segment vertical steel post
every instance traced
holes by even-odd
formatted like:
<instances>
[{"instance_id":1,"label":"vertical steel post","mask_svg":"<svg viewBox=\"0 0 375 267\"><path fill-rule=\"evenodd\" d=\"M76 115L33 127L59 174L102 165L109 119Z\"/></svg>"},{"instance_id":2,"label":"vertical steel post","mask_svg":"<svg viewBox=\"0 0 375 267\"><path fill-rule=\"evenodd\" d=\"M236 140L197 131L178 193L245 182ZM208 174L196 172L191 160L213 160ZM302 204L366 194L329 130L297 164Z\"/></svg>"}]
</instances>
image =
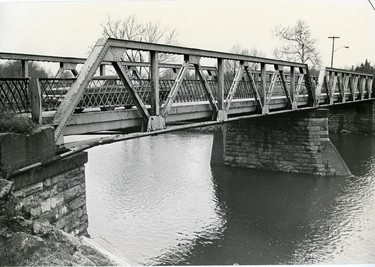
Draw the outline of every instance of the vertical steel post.
<instances>
[{"instance_id":1,"label":"vertical steel post","mask_svg":"<svg viewBox=\"0 0 375 267\"><path fill-rule=\"evenodd\" d=\"M267 94L266 87L266 64L264 63L262 63L260 64L261 68L261 74L260 72L261 78L261 86L260 95L263 102L263 109L262 113L267 113L269 112L267 103L266 98Z\"/></svg>"},{"instance_id":2,"label":"vertical steel post","mask_svg":"<svg viewBox=\"0 0 375 267\"><path fill-rule=\"evenodd\" d=\"M295 68L296 67L292 66L290 68L290 95L292 103L292 108L293 110L297 109L298 105L297 101L298 101L296 94L295 85Z\"/></svg>"},{"instance_id":3,"label":"vertical steel post","mask_svg":"<svg viewBox=\"0 0 375 267\"><path fill-rule=\"evenodd\" d=\"M29 68L28 61L24 60L21 60L21 76L24 78L28 78L29 76Z\"/></svg>"},{"instance_id":4,"label":"vertical steel post","mask_svg":"<svg viewBox=\"0 0 375 267\"><path fill-rule=\"evenodd\" d=\"M158 56L158 52L152 51L150 51L151 71L150 69L151 79L151 92L150 96L151 100L151 115L154 116L158 116L160 115L159 94L159 69Z\"/></svg>"},{"instance_id":5,"label":"vertical steel post","mask_svg":"<svg viewBox=\"0 0 375 267\"><path fill-rule=\"evenodd\" d=\"M218 104L219 110L224 110L224 71L224 64L223 59L219 58L217 59L218 77Z\"/></svg>"},{"instance_id":6,"label":"vertical steel post","mask_svg":"<svg viewBox=\"0 0 375 267\"><path fill-rule=\"evenodd\" d=\"M39 79L35 78L30 78L29 83L30 84L29 89L31 104L31 111L32 119L36 124L41 125L42 125L42 110L41 95L41 91L39 81Z\"/></svg>"},{"instance_id":7,"label":"vertical steel post","mask_svg":"<svg viewBox=\"0 0 375 267\"><path fill-rule=\"evenodd\" d=\"M103 64L101 65L100 66L100 70L99 68L100 76L105 76L105 65Z\"/></svg>"}]
</instances>

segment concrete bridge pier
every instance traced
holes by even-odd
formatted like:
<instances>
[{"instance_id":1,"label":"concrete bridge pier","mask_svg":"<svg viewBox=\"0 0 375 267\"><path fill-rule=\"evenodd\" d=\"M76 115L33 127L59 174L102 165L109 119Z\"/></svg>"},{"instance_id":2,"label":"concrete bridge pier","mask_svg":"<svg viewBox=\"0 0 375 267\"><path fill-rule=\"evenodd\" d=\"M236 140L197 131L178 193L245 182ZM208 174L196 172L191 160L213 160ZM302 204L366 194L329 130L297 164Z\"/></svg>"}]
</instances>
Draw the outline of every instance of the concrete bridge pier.
<instances>
[{"instance_id":1,"label":"concrete bridge pier","mask_svg":"<svg viewBox=\"0 0 375 267\"><path fill-rule=\"evenodd\" d=\"M212 165L224 165L294 173L309 174L323 176L340 176L351 175L350 171L342 158L330 140L328 134L328 120L329 112L326 108L317 110L305 111L292 113L275 115L255 119L241 120L229 123L225 125L215 133L211 162Z\"/></svg>"}]
</instances>

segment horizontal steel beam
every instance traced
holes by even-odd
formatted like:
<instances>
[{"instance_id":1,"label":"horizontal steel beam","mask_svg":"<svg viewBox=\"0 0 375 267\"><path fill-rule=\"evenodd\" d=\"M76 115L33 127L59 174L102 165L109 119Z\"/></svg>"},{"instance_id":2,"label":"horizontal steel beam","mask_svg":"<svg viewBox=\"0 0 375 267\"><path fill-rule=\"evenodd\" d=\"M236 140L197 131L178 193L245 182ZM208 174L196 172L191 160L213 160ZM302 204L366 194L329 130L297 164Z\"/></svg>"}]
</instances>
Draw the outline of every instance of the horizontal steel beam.
<instances>
[{"instance_id":1,"label":"horizontal steel beam","mask_svg":"<svg viewBox=\"0 0 375 267\"><path fill-rule=\"evenodd\" d=\"M53 62L60 62L69 63L82 64L87 60L84 58L66 57L58 56L38 55L30 54L10 53L5 53L1 52L0 55L0 59L5 60L19 60L32 61Z\"/></svg>"},{"instance_id":2,"label":"horizontal steel beam","mask_svg":"<svg viewBox=\"0 0 375 267\"><path fill-rule=\"evenodd\" d=\"M372 74L356 72L354 71L346 70L334 68L326 67L326 71L331 72L342 73L347 74L360 75L364 76L373 77L373 75Z\"/></svg>"},{"instance_id":3,"label":"horizontal steel beam","mask_svg":"<svg viewBox=\"0 0 375 267\"><path fill-rule=\"evenodd\" d=\"M208 56L215 57L217 54L217 58L249 61L254 62L263 62L267 64L286 64L290 66L290 62L270 59L248 56L212 51L204 50L182 47L162 45L131 41L127 41L126 48L133 49L137 49L137 43L138 44L147 44L153 46L148 48L149 50L145 49L145 45L139 47L138 49L141 49L149 51L158 51L156 47L160 46L172 48L171 52L181 51L176 54L183 54L182 52L186 53L191 50L194 55L197 53L201 54L206 52L210 52ZM0 60L18 60L63 63L83 64L86 60L86 58L55 56L31 54L0 52ZM326 70L328 71L348 74L370 76L374 76L370 74L341 69L327 67ZM137 62L123 61L123 65L131 67L149 67L151 62ZM180 68L181 64L165 63L160 63L158 68ZM205 70L216 71L216 67L210 66L201 66ZM111 65L111 62L103 61L100 65ZM306 66L300 63L296 63L292 65L298 64L298 66ZM116 39L111 39L111 41L118 40ZM195 67L191 64L191 68ZM252 72L257 73L257 70Z\"/></svg>"},{"instance_id":4,"label":"horizontal steel beam","mask_svg":"<svg viewBox=\"0 0 375 267\"><path fill-rule=\"evenodd\" d=\"M81 113L73 114L64 131L64 135L70 135L81 134L100 131L124 129L142 125L142 119L136 109L106 111L104 112L93 109L94 110ZM208 101L203 101L194 103L179 103L172 107L170 114L165 122L170 123L189 121L199 119L210 119L212 114ZM257 104L254 99L241 100L233 100L232 107L229 111L229 117L238 116L256 111ZM274 110L284 109L287 104L285 97L276 97L271 99L270 103L271 115ZM50 124L54 115L53 111L43 112L43 124ZM299 110L303 110L302 106L308 105L308 99L306 95L301 95L298 100ZM332 104L325 104L327 97L325 93L321 95L319 107L328 107ZM374 99L363 99L365 100L348 101L344 103L335 102L334 105L349 104L372 100ZM336 101L340 98L338 93L333 96ZM283 112L296 112L288 109Z\"/></svg>"},{"instance_id":5,"label":"horizontal steel beam","mask_svg":"<svg viewBox=\"0 0 375 267\"><path fill-rule=\"evenodd\" d=\"M109 130L115 130L129 128L142 125L142 121L141 117L136 109L122 110L106 111L105 112L94 110L81 113L73 114L64 131L64 135L70 135ZM166 122L169 123L188 121L199 119L211 119L212 111L207 100L195 103L181 103L174 105L171 109L170 114L167 118ZM257 105L256 101L253 99L245 99L243 100L233 100L231 109L229 111L228 115L233 116L238 116L256 111ZM271 99L270 108L272 110L285 108L286 102L285 98L281 97ZM50 112L43 112L43 124L50 124L55 112L48 111ZM301 97L298 105L306 105L307 103L306 97Z\"/></svg>"},{"instance_id":6,"label":"horizontal steel beam","mask_svg":"<svg viewBox=\"0 0 375 267\"><path fill-rule=\"evenodd\" d=\"M0 52L0 60L13 60L36 61L44 62L61 63L85 64L86 58L65 57L59 56L37 55L31 54L9 53L4 53ZM150 67L151 62L139 62L123 61L122 64L126 66L133 67ZM181 68L181 64L165 63L159 63L159 68ZM205 70L216 71L216 67L210 66L201 66ZM103 61L100 65L111 65L111 62L107 61ZM193 64L188 68L194 68Z\"/></svg>"},{"instance_id":7,"label":"horizontal steel beam","mask_svg":"<svg viewBox=\"0 0 375 267\"><path fill-rule=\"evenodd\" d=\"M152 51L162 53L172 54L189 55L210 58L216 58L232 60L240 61L261 63L270 64L274 64L286 66L307 67L307 65L302 63L292 62L280 60L243 55L223 52L184 47L151 43L142 42L109 38L108 39L108 43L110 47L136 50L145 51Z\"/></svg>"}]
</instances>

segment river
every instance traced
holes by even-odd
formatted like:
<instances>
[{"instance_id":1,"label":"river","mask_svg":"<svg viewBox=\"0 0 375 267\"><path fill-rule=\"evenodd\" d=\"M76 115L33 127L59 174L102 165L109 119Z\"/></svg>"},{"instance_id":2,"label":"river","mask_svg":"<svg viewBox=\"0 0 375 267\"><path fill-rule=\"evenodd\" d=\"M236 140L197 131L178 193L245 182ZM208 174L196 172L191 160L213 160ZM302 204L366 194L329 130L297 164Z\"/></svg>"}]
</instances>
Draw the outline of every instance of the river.
<instances>
[{"instance_id":1,"label":"river","mask_svg":"<svg viewBox=\"0 0 375 267\"><path fill-rule=\"evenodd\" d=\"M294 264L364 264L375 263L375 136L331 134L331 138L354 175L350 177L319 177L227 167L210 167L210 159L213 134L197 132L187 132L161 135L96 147L89 150L89 161L86 165L87 206L89 218L89 233L94 240L118 256L125 259L134 265L159 265Z\"/></svg>"}]
</instances>

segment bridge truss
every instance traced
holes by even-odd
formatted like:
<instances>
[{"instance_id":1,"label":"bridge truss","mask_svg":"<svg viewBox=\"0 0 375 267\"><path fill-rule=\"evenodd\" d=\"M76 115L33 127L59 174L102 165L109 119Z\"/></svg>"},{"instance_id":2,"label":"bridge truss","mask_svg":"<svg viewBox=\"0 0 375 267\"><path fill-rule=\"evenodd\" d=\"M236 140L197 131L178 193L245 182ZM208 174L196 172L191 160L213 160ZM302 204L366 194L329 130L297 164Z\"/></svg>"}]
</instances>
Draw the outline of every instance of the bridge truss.
<instances>
[{"instance_id":1,"label":"bridge truss","mask_svg":"<svg viewBox=\"0 0 375 267\"><path fill-rule=\"evenodd\" d=\"M37 80L32 82L24 78L18 81L10 79L0 79L0 105L22 112L29 111L30 97L24 89L28 86L38 89L36 94L40 95L41 106L44 110L57 109L53 119L55 127L55 140L59 142L70 119L75 111L89 107L121 106L130 107L135 105L144 126L143 132L162 132L166 127L166 121L176 103L187 102L195 103L206 101L211 112L211 121L217 123L250 117L309 109L351 102L365 101L374 99L374 79L372 75L331 68L322 68L317 78L312 76L306 64L206 50L108 38L99 40L87 59L0 53L0 59L15 59L23 62L32 61L60 62L60 68L55 78ZM125 55L131 51L137 51L145 54L149 62L128 62ZM161 54L178 55L181 59L181 64L167 64L158 62ZM173 80L160 79L160 67L173 69L176 74ZM231 62L238 67L232 80L226 79L225 62ZM234 115L233 111L238 105L237 100L251 102L252 106L244 112ZM104 76L104 65L111 64L117 74L113 77ZM58 77L65 70L71 71L75 77L71 79L62 79ZM202 57L214 61L215 67L201 66ZM141 77L137 71L137 67L147 68L149 73L147 78ZM195 80L188 75L192 68L195 72ZM23 63L23 75L27 72L27 64ZM76 69L77 64L83 64L80 73ZM101 77L93 77L99 68Z\"/></svg>"},{"instance_id":2,"label":"bridge truss","mask_svg":"<svg viewBox=\"0 0 375 267\"><path fill-rule=\"evenodd\" d=\"M259 111L263 114L269 114L269 106L274 90L277 79L281 80L287 102L290 109L298 109L297 102L303 80L307 89L310 102L315 103L307 65L303 64L225 53L180 47L113 39L109 38L99 40L84 65L77 79L72 85L63 102L58 109L54 118L56 140L59 138L84 91L102 61L107 61L111 62L122 82L129 91L142 118L147 127L147 131L165 129L165 121L185 77L190 64L194 65L195 70L201 82L212 110L212 119L222 121L226 120L229 110L240 81L246 76L250 82L250 87L255 97ZM121 62L127 50L147 51L150 55L151 91L151 108L150 113L139 95ZM173 85L163 106L160 107L159 99L160 95L159 87L158 54L161 53L183 55L183 62ZM213 58L217 60L218 76L218 93L216 98L210 85L207 81L201 67L200 61L202 57ZM233 81L226 99L224 99L224 73L223 60L230 60L239 61L240 67ZM260 74L262 82L260 88L255 84L254 77L249 67L248 62L260 63ZM274 71L271 80L270 85L266 88L266 65L274 65ZM289 67L291 75L291 88L287 88L284 71L284 67ZM297 85L294 89L295 70L298 69L300 74Z\"/></svg>"}]
</instances>

